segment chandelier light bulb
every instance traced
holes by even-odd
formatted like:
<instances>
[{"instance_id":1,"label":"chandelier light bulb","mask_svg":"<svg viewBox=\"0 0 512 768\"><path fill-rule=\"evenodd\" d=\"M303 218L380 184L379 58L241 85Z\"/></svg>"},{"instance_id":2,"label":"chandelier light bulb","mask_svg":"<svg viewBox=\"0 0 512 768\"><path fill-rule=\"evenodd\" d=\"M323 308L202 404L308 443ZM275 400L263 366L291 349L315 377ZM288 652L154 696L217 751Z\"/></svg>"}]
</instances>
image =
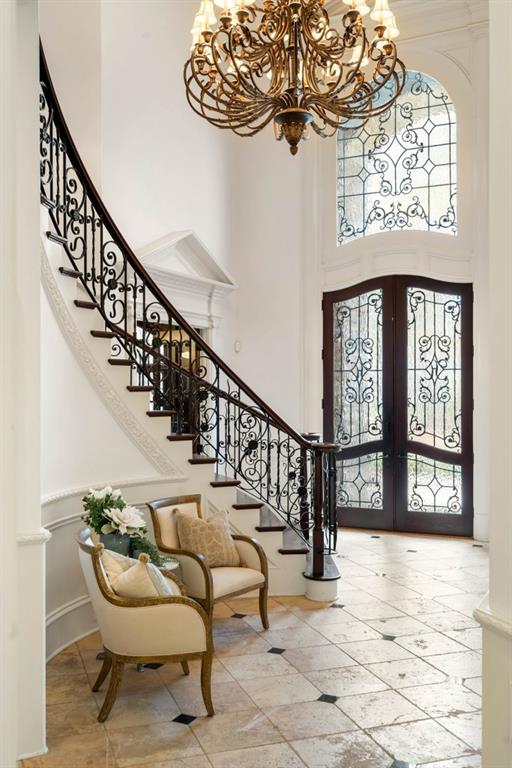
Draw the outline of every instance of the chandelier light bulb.
<instances>
[{"instance_id":1,"label":"chandelier light bulb","mask_svg":"<svg viewBox=\"0 0 512 768\"><path fill-rule=\"evenodd\" d=\"M396 20L394 15L392 15L391 19L387 22L386 26L385 37L389 40L396 39L400 35L400 31L397 25Z\"/></svg>"},{"instance_id":2,"label":"chandelier light bulb","mask_svg":"<svg viewBox=\"0 0 512 768\"><path fill-rule=\"evenodd\" d=\"M369 16L380 25L386 26L386 23L391 20L393 15L389 7L388 0L375 0L375 5L373 10Z\"/></svg>"},{"instance_id":3,"label":"chandelier light bulb","mask_svg":"<svg viewBox=\"0 0 512 768\"><path fill-rule=\"evenodd\" d=\"M192 39L192 43L191 50L194 50L195 46L201 42L202 38L201 34L205 26L205 21L203 17L198 13L194 19L193 27L191 29Z\"/></svg>"},{"instance_id":4,"label":"chandelier light bulb","mask_svg":"<svg viewBox=\"0 0 512 768\"><path fill-rule=\"evenodd\" d=\"M204 18L204 24L203 29L207 29L212 26L216 23L216 18L213 4L213 0L201 0L200 7L198 13L195 17L199 16Z\"/></svg>"},{"instance_id":5,"label":"chandelier light bulb","mask_svg":"<svg viewBox=\"0 0 512 768\"><path fill-rule=\"evenodd\" d=\"M365 16L370 12L370 8L367 3L367 0L343 0L345 4L353 10L357 10L361 16Z\"/></svg>"},{"instance_id":6,"label":"chandelier light bulb","mask_svg":"<svg viewBox=\"0 0 512 768\"><path fill-rule=\"evenodd\" d=\"M363 45L356 45L353 50L352 57L349 63L352 65L356 65L360 62L360 67L366 67L369 63L369 58L365 55L361 57L363 50Z\"/></svg>"},{"instance_id":7,"label":"chandelier light bulb","mask_svg":"<svg viewBox=\"0 0 512 768\"><path fill-rule=\"evenodd\" d=\"M229 12L233 11L235 13L239 10L245 7L253 4L256 0L214 0L215 6L222 8L224 12Z\"/></svg>"}]
</instances>

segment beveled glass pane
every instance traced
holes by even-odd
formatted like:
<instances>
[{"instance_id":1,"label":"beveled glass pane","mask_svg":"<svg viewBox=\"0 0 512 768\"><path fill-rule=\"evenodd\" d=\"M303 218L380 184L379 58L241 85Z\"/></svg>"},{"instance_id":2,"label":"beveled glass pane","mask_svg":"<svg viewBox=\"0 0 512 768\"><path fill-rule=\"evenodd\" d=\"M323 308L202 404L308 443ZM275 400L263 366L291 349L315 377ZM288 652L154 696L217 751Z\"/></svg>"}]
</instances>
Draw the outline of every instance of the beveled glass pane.
<instances>
[{"instance_id":1,"label":"beveled glass pane","mask_svg":"<svg viewBox=\"0 0 512 768\"><path fill-rule=\"evenodd\" d=\"M334 441L345 447L362 444L382 438L382 290L378 289L334 304L333 311L333 338L334 342L333 357L333 397Z\"/></svg>"},{"instance_id":2,"label":"beveled glass pane","mask_svg":"<svg viewBox=\"0 0 512 768\"><path fill-rule=\"evenodd\" d=\"M423 73L408 70L403 92L395 104L379 116L370 119L362 127L339 130L337 136L337 241L338 245L360 237L384 231L413 229L456 234L456 112L448 94L439 82Z\"/></svg>"},{"instance_id":3,"label":"beveled glass pane","mask_svg":"<svg viewBox=\"0 0 512 768\"><path fill-rule=\"evenodd\" d=\"M337 470L338 476L338 482L337 505L343 507L351 507L371 509L383 509L383 457L381 453L377 453L356 458L339 461Z\"/></svg>"},{"instance_id":4,"label":"beveled glass pane","mask_svg":"<svg viewBox=\"0 0 512 768\"><path fill-rule=\"evenodd\" d=\"M461 296L412 287L407 290L407 311L408 421L408 439L435 447L461 453L461 412L462 382L461 359Z\"/></svg>"},{"instance_id":5,"label":"beveled glass pane","mask_svg":"<svg viewBox=\"0 0 512 768\"><path fill-rule=\"evenodd\" d=\"M408 511L413 512L421 512L460 515L462 511L462 482L461 467L409 454L408 459Z\"/></svg>"}]
</instances>

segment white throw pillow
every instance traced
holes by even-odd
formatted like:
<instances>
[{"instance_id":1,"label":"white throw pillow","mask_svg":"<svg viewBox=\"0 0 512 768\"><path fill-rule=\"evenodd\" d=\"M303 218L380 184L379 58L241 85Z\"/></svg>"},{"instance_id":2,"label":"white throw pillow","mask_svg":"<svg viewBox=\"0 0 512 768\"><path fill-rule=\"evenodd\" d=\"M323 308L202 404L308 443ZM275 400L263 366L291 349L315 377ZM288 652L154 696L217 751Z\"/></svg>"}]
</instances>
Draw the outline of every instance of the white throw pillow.
<instances>
[{"instance_id":1,"label":"white throw pillow","mask_svg":"<svg viewBox=\"0 0 512 768\"><path fill-rule=\"evenodd\" d=\"M105 549L102 554L102 561L113 591L120 596L130 598L137 598L181 595L182 591L177 583L173 579L165 577L155 565L149 562L148 554L142 553L137 560L123 556Z\"/></svg>"}]
</instances>

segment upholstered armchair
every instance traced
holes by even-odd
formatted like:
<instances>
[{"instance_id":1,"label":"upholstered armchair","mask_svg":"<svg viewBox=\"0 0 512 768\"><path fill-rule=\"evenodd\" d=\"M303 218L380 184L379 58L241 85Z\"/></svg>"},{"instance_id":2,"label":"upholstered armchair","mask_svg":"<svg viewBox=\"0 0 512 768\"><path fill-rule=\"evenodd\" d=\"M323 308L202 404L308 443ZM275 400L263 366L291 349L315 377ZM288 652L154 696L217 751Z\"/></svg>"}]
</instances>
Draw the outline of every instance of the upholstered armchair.
<instances>
[{"instance_id":1,"label":"upholstered armchair","mask_svg":"<svg viewBox=\"0 0 512 768\"><path fill-rule=\"evenodd\" d=\"M110 672L110 681L104 702L97 720L101 722L106 720L114 704L121 681L125 664L136 664L181 662L184 674L189 674L188 660L201 658L201 685L203 700L209 717L214 714L211 696L211 675L213 651L211 628L211 623L204 609L189 597L179 596L136 598L127 598L116 595L111 588L101 561L102 545L93 544L90 531L86 528L78 536L80 562L99 627L103 643L104 653L103 666L93 687L93 691L98 691Z\"/></svg>"},{"instance_id":2,"label":"upholstered armchair","mask_svg":"<svg viewBox=\"0 0 512 768\"><path fill-rule=\"evenodd\" d=\"M259 591L259 609L262 625L267 630L269 626L267 608L268 586L268 568L266 555L260 544L254 539L241 535L232 535L243 566L235 567L231 566L209 567L202 553L189 551L181 548L179 540L175 515L175 510L201 518L201 495L190 495L179 497L159 499L148 503L152 519L156 544L161 551L170 554L180 562L183 580L188 594L203 605L212 620L214 603L257 590Z\"/></svg>"}]
</instances>

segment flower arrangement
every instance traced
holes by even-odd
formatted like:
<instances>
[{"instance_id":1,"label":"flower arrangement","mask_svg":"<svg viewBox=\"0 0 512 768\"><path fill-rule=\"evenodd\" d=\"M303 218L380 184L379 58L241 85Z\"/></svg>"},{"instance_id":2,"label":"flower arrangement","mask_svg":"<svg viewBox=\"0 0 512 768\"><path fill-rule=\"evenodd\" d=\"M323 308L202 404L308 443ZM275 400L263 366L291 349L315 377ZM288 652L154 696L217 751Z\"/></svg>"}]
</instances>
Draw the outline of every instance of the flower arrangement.
<instances>
[{"instance_id":1,"label":"flower arrangement","mask_svg":"<svg viewBox=\"0 0 512 768\"><path fill-rule=\"evenodd\" d=\"M90 528L98 534L106 535L115 533L133 538L142 537L147 531L144 520L137 508L127 505L119 489L114 491L109 485L100 490L91 489L82 499L85 513L81 518Z\"/></svg>"}]
</instances>

